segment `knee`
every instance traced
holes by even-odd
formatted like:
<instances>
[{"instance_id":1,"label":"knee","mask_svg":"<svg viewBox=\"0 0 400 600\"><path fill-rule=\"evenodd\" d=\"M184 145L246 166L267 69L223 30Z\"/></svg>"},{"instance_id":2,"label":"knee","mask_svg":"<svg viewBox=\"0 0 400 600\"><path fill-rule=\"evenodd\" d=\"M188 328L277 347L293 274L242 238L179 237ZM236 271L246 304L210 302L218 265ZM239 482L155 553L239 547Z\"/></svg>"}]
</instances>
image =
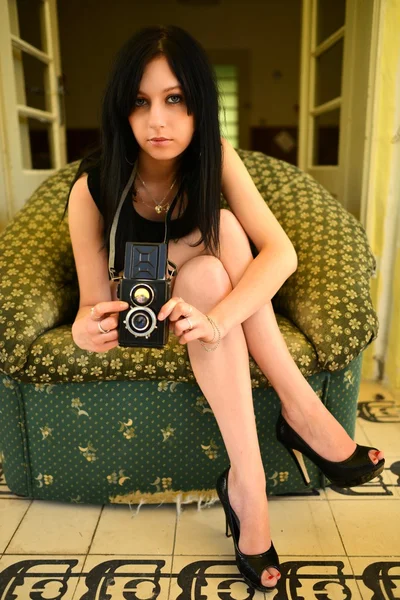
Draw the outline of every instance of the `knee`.
<instances>
[{"instance_id":1,"label":"knee","mask_svg":"<svg viewBox=\"0 0 400 600\"><path fill-rule=\"evenodd\" d=\"M219 259L211 255L196 257L186 262L181 268L177 276L173 294L190 296L190 301L196 305L195 299L206 301L218 301L224 297L232 291L232 285L229 276L222 263Z\"/></svg>"}]
</instances>

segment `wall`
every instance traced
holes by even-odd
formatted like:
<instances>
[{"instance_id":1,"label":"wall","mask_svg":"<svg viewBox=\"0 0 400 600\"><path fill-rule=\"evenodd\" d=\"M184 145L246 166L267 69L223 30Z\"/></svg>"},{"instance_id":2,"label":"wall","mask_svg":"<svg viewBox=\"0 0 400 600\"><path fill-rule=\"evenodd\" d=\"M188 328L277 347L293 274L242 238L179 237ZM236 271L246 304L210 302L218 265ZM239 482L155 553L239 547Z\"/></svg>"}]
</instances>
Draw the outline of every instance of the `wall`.
<instances>
[{"instance_id":1,"label":"wall","mask_svg":"<svg viewBox=\"0 0 400 600\"><path fill-rule=\"evenodd\" d=\"M119 0L111 4L108 0L58 0L58 8L62 65L66 78L66 111L68 128L93 128L99 125L100 98L105 85L113 56L125 40L141 27L154 24L175 24L187 29L207 50L214 51L233 49L243 49L249 52L249 106L240 109L249 111L248 125L297 125L297 112L299 81L300 20L301 0L251 0L244 2L224 0L217 6L186 6L173 0L139 2L130 0Z\"/></svg>"},{"instance_id":2,"label":"wall","mask_svg":"<svg viewBox=\"0 0 400 600\"><path fill-rule=\"evenodd\" d=\"M378 338L366 351L362 376L373 379L381 376L385 384L394 391L400 393L400 182L399 172L400 152L400 41L398 24L400 23L400 0L388 0L382 2L379 51L376 67L375 100L372 121L372 141L366 223L367 234L377 261L377 269L376 278L372 280L372 293L373 303L377 310L380 323Z\"/></svg>"}]
</instances>

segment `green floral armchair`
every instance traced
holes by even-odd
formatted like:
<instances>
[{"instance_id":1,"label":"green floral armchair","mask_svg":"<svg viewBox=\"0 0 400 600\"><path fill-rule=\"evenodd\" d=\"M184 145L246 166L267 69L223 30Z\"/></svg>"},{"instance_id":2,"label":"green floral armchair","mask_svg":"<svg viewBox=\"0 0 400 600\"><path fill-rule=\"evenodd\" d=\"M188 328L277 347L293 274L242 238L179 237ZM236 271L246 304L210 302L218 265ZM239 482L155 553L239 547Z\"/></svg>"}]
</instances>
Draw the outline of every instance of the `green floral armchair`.
<instances>
[{"instance_id":1,"label":"green floral armchair","mask_svg":"<svg viewBox=\"0 0 400 600\"><path fill-rule=\"evenodd\" d=\"M61 220L70 183L79 163L75 162L58 171L39 187L0 236L0 454L8 487L16 494L33 498L80 503L160 503L215 502L215 481L229 461L215 417L196 382L186 350L171 333L168 344L162 349L118 347L106 353L89 352L76 346L70 332L79 304L79 290L67 220ZM272 299L278 323L293 358L319 397L352 436L354 431L363 349L377 337L377 318L371 302L369 287L375 264L363 227L318 182L294 166L256 151L237 150L260 192L294 244L298 258L298 268ZM304 484L287 451L275 440L275 424L279 411L279 398L253 359L249 356L255 412L269 495L305 491ZM318 469L307 461L313 487L320 488L326 483ZM221 195L221 207L229 207Z\"/></svg>"}]
</instances>

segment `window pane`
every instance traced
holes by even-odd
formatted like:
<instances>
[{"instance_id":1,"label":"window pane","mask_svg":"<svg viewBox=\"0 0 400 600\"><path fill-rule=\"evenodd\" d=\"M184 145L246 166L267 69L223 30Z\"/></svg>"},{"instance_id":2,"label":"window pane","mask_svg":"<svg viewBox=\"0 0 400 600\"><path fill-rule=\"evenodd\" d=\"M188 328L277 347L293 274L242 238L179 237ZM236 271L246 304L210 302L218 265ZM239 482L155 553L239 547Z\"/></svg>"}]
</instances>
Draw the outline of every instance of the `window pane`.
<instances>
[{"instance_id":1,"label":"window pane","mask_svg":"<svg viewBox=\"0 0 400 600\"><path fill-rule=\"evenodd\" d=\"M339 151L339 136L340 114L340 109L336 109L315 117L314 122L314 148L313 165L338 165Z\"/></svg>"},{"instance_id":2,"label":"window pane","mask_svg":"<svg viewBox=\"0 0 400 600\"><path fill-rule=\"evenodd\" d=\"M48 169L55 168L51 146L51 124L34 119L20 116L19 119L24 169Z\"/></svg>"},{"instance_id":3,"label":"window pane","mask_svg":"<svg viewBox=\"0 0 400 600\"><path fill-rule=\"evenodd\" d=\"M315 107L341 95L341 86L343 55L343 45L344 41L343 38L319 56L316 61Z\"/></svg>"},{"instance_id":4,"label":"window pane","mask_svg":"<svg viewBox=\"0 0 400 600\"><path fill-rule=\"evenodd\" d=\"M235 95L238 91L237 87L237 80L233 79L222 79L218 81L219 87L219 89L222 94L228 94L235 93Z\"/></svg>"},{"instance_id":5,"label":"window pane","mask_svg":"<svg viewBox=\"0 0 400 600\"><path fill-rule=\"evenodd\" d=\"M219 64L221 65L213 65L216 75L218 83L218 88L220 96L220 103L219 118L221 135L229 141L234 147L238 147L239 132L238 87L238 69L236 65Z\"/></svg>"},{"instance_id":6,"label":"window pane","mask_svg":"<svg viewBox=\"0 0 400 600\"><path fill-rule=\"evenodd\" d=\"M225 78L235 78L237 75L237 69L236 65L219 64L215 64L217 65L214 65L214 69L218 77L218 79Z\"/></svg>"},{"instance_id":7,"label":"window pane","mask_svg":"<svg viewBox=\"0 0 400 600\"><path fill-rule=\"evenodd\" d=\"M28 105L28 106L42 110L50 110L50 104L48 95L44 91L49 88L47 83L48 73L48 66L36 58L18 49L13 48L14 64L16 68L16 72L21 72L22 67L22 76L19 80L24 82L23 87L17 86L17 100L18 104Z\"/></svg>"},{"instance_id":8,"label":"window pane","mask_svg":"<svg viewBox=\"0 0 400 600\"><path fill-rule=\"evenodd\" d=\"M317 46L345 24L345 12L346 4L345 0L318 0L317 11Z\"/></svg>"},{"instance_id":9,"label":"window pane","mask_svg":"<svg viewBox=\"0 0 400 600\"><path fill-rule=\"evenodd\" d=\"M237 117L238 117L236 109L222 109L220 112L220 122L224 124L235 123L237 122Z\"/></svg>"},{"instance_id":10,"label":"window pane","mask_svg":"<svg viewBox=\"0 0 400 600\"><path fill-rule=\"evenodd\" d=\"M42 24L44 28L44 4L42 0L17 0L17 6L19 30L19 35L22 39L39 49L47 52L44 42L45 34L42 35ZM18 33L13 31L17 36Z\"/></svg>"}]
</instances>

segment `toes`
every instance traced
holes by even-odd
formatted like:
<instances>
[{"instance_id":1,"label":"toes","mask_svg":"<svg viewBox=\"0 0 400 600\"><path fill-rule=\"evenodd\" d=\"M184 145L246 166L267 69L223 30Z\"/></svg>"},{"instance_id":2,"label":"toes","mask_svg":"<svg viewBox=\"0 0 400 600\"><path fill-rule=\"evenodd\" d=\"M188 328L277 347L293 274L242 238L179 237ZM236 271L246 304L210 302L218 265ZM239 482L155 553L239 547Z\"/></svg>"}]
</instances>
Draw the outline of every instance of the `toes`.
<instances>
[{"instance_id":1,"label":"toes","mask_svg":"<svg viewBox=\"0 0 400 600\"><path fill-rule=\"evenodd\" d=\"M281 576L280 572L276 569L272 567L271 568L265 569L262 574L262 578L261 580L263 585L267 587L274 587L277 583L279 580Z\"/></svg>"},{"instance_id":2,"label":"toes","mask_svg":"<svg viewBox=\"0 0 400 600\"><path fill-rule=\"evenodd\" d=\"M374 450L370 449L369 454L370 460L374 463L372 464L377 464L380 460L384 458L384 455L382 451Z\"/></svg>"}]
</instances>

